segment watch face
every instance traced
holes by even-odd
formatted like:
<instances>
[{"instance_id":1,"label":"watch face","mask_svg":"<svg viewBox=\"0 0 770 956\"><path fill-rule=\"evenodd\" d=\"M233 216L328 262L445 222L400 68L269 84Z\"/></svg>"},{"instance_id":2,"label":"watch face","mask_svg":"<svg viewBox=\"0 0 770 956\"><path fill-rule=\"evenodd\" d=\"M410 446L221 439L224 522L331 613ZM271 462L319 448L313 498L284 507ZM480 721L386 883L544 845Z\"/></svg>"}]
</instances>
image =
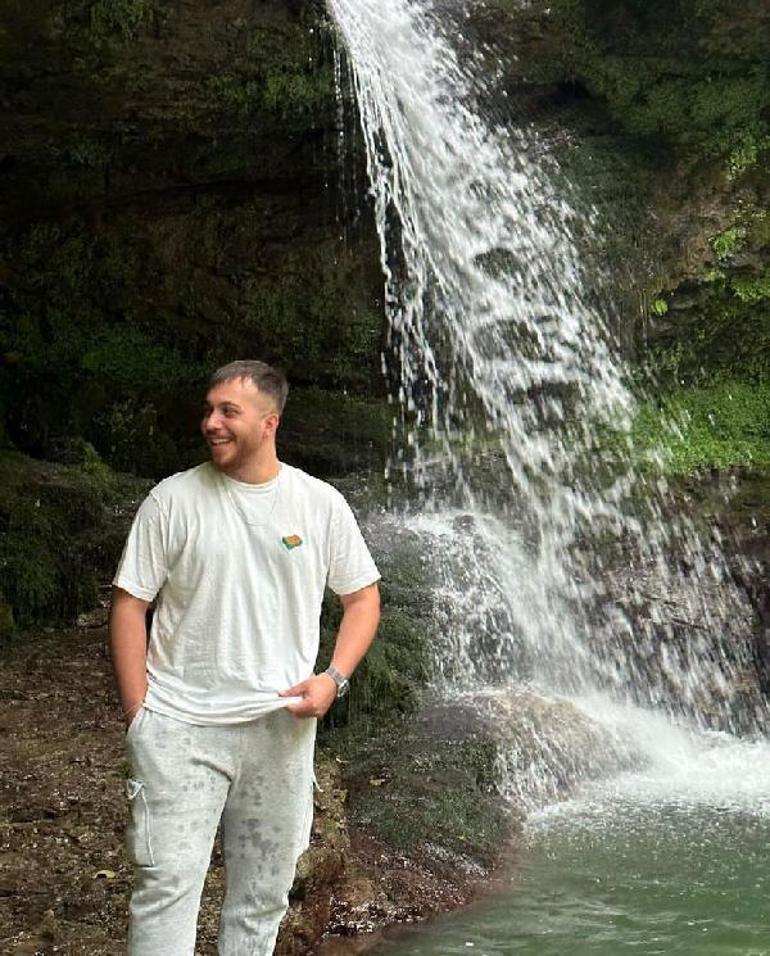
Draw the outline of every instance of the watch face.
<instances>
[{"instance_id":1,"label":"watch face","mask_svg":"<svg viewBox=\"0 0 770 956\"><path fill-rule=\"evenodd\" d=\"M348 679L343 679L338 686L337 691L337 698L341 698L349 691L350 684Z\"/></svg>"}]
</instances>

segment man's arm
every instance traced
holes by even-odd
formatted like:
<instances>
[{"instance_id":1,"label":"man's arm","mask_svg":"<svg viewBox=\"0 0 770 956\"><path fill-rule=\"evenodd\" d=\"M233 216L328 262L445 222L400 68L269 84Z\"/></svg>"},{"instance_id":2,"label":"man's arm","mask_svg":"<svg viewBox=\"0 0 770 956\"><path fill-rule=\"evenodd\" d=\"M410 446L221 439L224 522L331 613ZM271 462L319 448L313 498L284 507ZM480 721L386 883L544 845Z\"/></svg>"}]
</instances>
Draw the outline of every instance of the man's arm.
<instances>
[{"instance_id":1,"label":"man's arm","mask_svg":"<svg viewBox=\"0 0 770 956\"><path fill-rule=\"evenodd\" d=\"M131 721L141 706L147 690L146 661L147 644L146 615L150 602L140 599L115 586L112 593L112 604L109 627L111 656L123 713L127 723Z\"/></svg>"},{"instance_id":2,"label":"man's arm","mask_svg":"<svg viewBox=\"0 0 770 956\"><path fill-rule=\"evenodd\" d=\"M343 616L337 636L331 664L346 677L350 677L372 644L380 620L380 599L379 586L375 583L351 593L339 596L343 607ZM301 696L303 700L286 708L297 717L322 717L336 698L337 686L331 675L322 672L282 692L280 696Z\"/></svg>"}]
</instances>

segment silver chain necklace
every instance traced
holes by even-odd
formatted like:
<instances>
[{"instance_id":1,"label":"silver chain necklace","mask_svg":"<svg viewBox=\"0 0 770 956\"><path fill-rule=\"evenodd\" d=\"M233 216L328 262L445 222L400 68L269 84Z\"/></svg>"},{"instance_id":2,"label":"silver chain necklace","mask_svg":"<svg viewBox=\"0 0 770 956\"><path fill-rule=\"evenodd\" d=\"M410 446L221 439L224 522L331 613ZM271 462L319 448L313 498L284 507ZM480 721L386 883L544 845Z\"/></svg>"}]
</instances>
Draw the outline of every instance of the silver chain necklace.
<instances>
[{"instance_id":1,"label":"silver chain necklace","mask_svg":"<svg viewBox=\"0 0 770 956\"><path fill-rule=\"evenodd\" d=\"M246 525L250 527L261 527L267 524L272 516L278 500L283 472L282 465L275 481L275 487L273 491L272 500L266 513L257 521L246 513L237 498L232 492L224 472L219 472L219 476L230 503Z\"/></svg>"}]
</instances>

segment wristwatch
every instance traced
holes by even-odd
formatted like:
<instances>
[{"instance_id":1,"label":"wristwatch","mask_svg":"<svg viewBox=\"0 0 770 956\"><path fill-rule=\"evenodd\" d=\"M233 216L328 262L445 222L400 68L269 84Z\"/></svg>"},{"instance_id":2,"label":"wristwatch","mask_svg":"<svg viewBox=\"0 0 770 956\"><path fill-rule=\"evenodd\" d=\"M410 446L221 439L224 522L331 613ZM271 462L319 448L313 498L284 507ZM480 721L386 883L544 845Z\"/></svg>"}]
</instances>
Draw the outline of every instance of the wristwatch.
<instances>
[{"instance_id":1,"label":"wristwatch","mask_svg":"<svg viewBox=\"0 0 770 956\"><path fill-rule=\"evenodd\" d=\"M344 696L349 691L350 685L349 679L342 674L341 672L331 665L324 671L332 678L336 685L337 689L336 696L338 699Z\"/></svg>"}]
</instances>

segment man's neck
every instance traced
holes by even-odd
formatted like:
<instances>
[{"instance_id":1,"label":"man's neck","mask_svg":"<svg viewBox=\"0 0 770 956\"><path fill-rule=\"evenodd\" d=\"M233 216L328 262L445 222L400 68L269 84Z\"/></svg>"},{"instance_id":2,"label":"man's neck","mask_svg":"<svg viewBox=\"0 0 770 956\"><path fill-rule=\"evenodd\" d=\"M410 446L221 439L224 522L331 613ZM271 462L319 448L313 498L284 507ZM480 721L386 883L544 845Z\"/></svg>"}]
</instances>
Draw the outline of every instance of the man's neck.
<instances>
[{"instance_id":1,"label":"man's neck","mask_svg":"<svg viewBox=\"0 0 770 956\"><path fill-rule=\"evenodd\" d=\"M223 469L223 472L233 479L242 482L252 484L265 484L278 476L281 467L279 459L274 454L264 459L255 460L229 468Z\"/></svg>"}]
</instances>

